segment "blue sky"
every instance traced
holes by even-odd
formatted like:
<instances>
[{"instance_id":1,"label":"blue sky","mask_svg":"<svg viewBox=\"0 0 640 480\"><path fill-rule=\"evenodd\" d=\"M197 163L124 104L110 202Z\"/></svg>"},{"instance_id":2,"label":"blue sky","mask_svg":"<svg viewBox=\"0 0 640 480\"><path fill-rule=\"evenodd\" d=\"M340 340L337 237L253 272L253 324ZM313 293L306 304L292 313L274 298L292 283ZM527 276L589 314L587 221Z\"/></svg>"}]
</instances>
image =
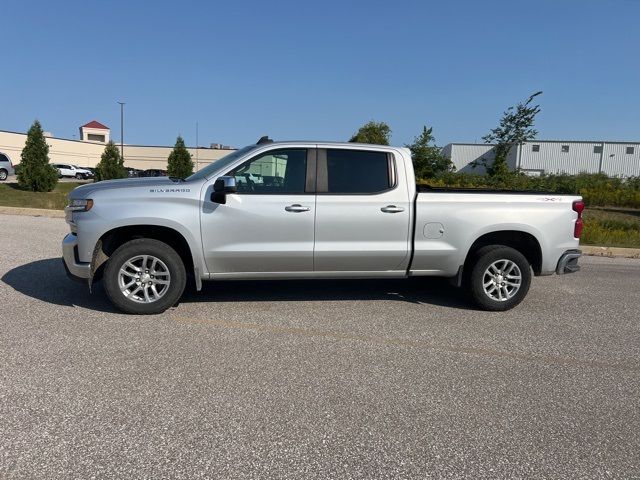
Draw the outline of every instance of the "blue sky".
<instances>
[{"instance_id":1,"label":"blue sky","mask_svg":"<svg viewBox=\"0 0 640 480\"><path fill-rule=\"evenodd\" d=\"M35 117L58 137L72 138L80 124L96 119L112 127L114 139L119 139L119 99L125 100L125 142L140 144L172 144L181 133L189 145L195 144L195 126L198 121L200 145L218 142L238 146L253 142L264 133L278 139L346 140L363 122L373 119L390 123L394 145L410 142L424 124L433 126L438 144L477 141L498 122L502 110L540 89L542 110L538 120L539 139L640 140L640 0L432 1L325 0L321 2L286 1L153 1L65 2L3 0L0 6L1 29L0 126L2 130L25 131Z\"/></svg>"}]
</instances>

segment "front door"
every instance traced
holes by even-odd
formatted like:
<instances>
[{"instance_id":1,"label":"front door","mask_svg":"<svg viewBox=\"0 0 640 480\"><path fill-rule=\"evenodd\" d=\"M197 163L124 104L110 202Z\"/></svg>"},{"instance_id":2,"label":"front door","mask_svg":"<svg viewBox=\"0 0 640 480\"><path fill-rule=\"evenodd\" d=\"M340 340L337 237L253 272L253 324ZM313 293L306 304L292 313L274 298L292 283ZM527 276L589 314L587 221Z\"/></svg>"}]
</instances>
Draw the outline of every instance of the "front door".
<instances>
[{"instance_id":1,"label":"front door","mask_svg":"<svg viewBox=\"0 0 640 480\"><path fill-rule=\"evenodd\" d=\"M398 184L406 178L402 163L397 165L392 153L383 151L368 151L353 149L318 149L318 161L314 266L316 272L350 272L357 275L365 275L374 273L403 274L408 265L410 248L410 213L411 205L407 189Z\"/></svg>"},{"instance_id":2,"label":"front door","mask_svg":"<svg viewBox=\"0 0 640 480\"><path fill-rule=\"evenodd\" d=\"M315 199L314 187L307 178L315 169L315 150L302 148L280 149L261 153L225 174L236 178L237 193L226 195L226 204L213 203L210 198L212 186L206 189L202 217L202 236L204 252L209 272L222 277L226 275L254 273L258 276L271 273L282 274L289 272L313 272L313 262Z\"/></svg>"}]
</instances>

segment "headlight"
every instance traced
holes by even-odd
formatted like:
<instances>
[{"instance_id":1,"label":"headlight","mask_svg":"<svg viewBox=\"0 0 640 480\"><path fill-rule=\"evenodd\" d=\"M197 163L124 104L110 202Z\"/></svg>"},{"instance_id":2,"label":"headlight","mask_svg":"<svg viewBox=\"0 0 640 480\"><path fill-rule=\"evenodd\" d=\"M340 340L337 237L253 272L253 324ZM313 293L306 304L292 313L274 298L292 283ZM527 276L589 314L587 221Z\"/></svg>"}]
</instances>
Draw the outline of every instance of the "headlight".
<instances>
[{"instance_id":1,"label":"headlight","mask_svg":"<svg viewBox=\"0 0 640 480\"><path fill-rule=\"evenodd\" d=\"M91 210L93 204L93 200L89 199L73 199L67 207L67 211L78 212L85 212Z\"/></svg>"}]
</instances>

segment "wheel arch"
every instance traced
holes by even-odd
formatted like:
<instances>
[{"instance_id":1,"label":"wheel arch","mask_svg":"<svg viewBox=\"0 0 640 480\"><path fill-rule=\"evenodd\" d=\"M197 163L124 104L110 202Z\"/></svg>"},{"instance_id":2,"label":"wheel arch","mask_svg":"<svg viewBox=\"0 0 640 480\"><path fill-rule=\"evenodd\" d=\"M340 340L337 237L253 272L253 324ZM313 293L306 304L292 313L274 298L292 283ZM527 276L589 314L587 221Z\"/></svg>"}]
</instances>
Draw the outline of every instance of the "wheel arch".
<instances>
[{"instance_id":1,"label":"wheel arch","mask_svg":"<svg viewBox=\"0 0 640 480\"><path fill-rule=\"evenodd\" d=\"M463 272L468 272L472 264L476 257L476 253L483 247L491 245L502 245L513 248L518 251L527 258L532 267L533 271L536 276L541 274L543 257L541 244L533 234L520 230L499 230L486 233L478 237L472 244L468 251L462 268Z\"/></svg>"},{"instance_id":2,"label":"wheel arch","mask_svg":"<svg viewBox=\"0 0 640 480\"><path fill-rule=\"evenodd\" d=\"M188 241L182 233L171 227L152 224L144 224L140 225L126 225L113 228L102 234L95 246L92 257L91 268L91 281L101 279L105 264L114 251L128 241L141 238L147 238L164 242L176 251L182 260L188 275L193 275L198 291L201 287L200 273Z\"/></svg>"}]
</instances>

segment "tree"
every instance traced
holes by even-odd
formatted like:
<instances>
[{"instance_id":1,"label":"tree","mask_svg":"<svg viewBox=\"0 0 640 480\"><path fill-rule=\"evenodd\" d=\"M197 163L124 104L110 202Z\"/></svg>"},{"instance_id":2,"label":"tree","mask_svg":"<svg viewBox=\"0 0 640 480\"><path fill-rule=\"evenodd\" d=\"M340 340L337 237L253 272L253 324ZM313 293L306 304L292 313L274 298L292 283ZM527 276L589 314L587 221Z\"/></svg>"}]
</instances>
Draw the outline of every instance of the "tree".
<instances>
[{"instance_id":1,"label":"tree","mask_svg":"<svg viewBox=\"0 0 640 480\"><path fill-rule=\"evenodd\" d=\"M428 128L424 125L422 133L415 138L413 144L404 145L411 150L412 159L416 176L416 178L433 178L439 173L448 172L453 170L453 165L450 159L442 154L442 149L435 145L435 140L432 132L434 128Z\"/></svg>"},{"instance_id":2,"label":"tree","mask_svg":"<svg viewBox=\"0 0 640 480\"><path fill-rule=\"evenodd\" d=\"M534 99L544 92L538 91L530 96L524 103L518 103L515 107L509 107L503 114L498 127L489 131L491 132L482 138L487 143L496 143L495 152L495 159L491 165L485 165L490 176L495 177L503 177L509 173L509 169L507 163L507 158L511 149L515 146L520 145L528 140L535 138L538 132L534 129L535 117L541 110L539 105L531 105Z\"/></svg>"},{"instance_id":3,"label":"tree","mask_svg":"<svg viewBox=\"0 0 640 480\"><path fill-rule=\"evenodd\" d=\"M193 172L193 168L194 166L191 155L187 149L184 141L182 137L178 136L174 147L168 158L168 176L172 177L183 178L190 176Z\"/></svg>"},{"instance_id":4,"label":"tree","mask_svg":"<svg viewBox=\"0 0 640 480\"><path fill-rule=\"evenodd\" d=\"M389 126L383 122L370 121L360 128L357 133L352 136L350 142L374 144L385 145L389 145L391 130Z\"/></svg>"},{"instance_id":5,"label":"tree","mask_svg":"<svg viewBox=\"0 0 640 480\"><path fill-rule=\"evenodd\" d=\"M124 162L117 147L113 141L109 141L106 146L100 161L96 167L95 176L96 181L123 178L127 177L127 173L124 167Z\"/></svg>"},{"instance_id":6,"label":"tree","mask_svg":"<svg viewBox=\"0 0 640 480\"><path fill-rule=\"evenodd\" d=\"M46 142L40 122L36 119L28 132L25 146L21 154L21 161L17 176L19 187L38 192L47 192L54 189L58 180L58 173L55 168L50 165L48 155L49 147Z\"/></svg>"}]
</instances>

